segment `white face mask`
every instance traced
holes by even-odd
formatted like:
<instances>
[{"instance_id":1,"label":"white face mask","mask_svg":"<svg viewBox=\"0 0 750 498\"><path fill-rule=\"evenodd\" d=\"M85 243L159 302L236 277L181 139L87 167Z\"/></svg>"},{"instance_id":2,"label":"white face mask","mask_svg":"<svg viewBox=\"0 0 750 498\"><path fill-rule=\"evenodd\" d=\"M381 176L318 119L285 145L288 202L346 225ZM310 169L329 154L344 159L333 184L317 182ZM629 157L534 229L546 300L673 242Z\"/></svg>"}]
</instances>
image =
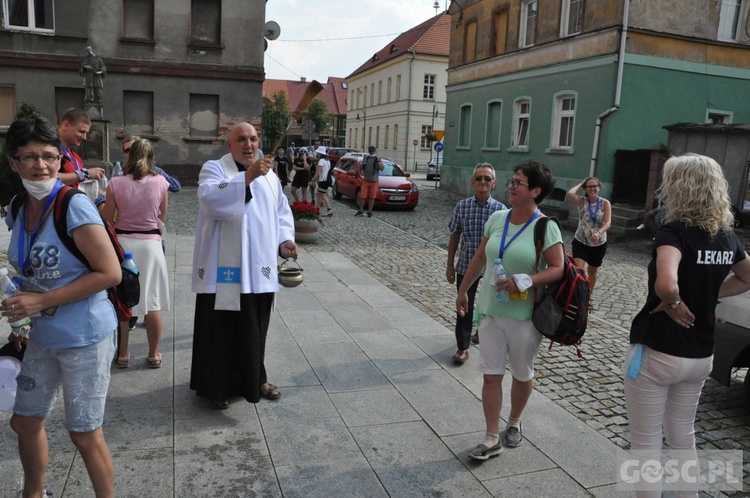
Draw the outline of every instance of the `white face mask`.
<instances>
[{"instance_id":1,"label":"white face mask","mask_svg":"<svg viewBox=\"0 0 750 498\"><path fill-rule=\"evenodd\" d=\"M23 185L29 194L39 200L43 199L49 195L55 186L58 180L57 178L52 178L48 180L37 181L33 181L21 178Z\"/></svg>"}]
</instances>

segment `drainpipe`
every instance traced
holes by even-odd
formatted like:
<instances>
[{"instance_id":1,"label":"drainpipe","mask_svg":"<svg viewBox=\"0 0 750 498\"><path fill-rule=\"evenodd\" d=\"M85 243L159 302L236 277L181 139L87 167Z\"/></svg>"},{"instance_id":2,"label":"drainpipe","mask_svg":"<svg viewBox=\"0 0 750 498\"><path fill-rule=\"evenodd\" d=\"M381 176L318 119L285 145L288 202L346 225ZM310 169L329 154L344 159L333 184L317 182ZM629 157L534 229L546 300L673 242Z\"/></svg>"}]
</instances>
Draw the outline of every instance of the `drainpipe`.
<instances>
[{"instance_id":1,"label":"drainpipe","mask_svg":"<svg viewBox=\"0 0 750 498\"><path fill-rule=\"evenodd\" d=\"M410 142L409 138L410 130L411 105L412 99L412 88L413 66L414 61L416 57L416 54L414 50L407 51L412 54L412 58L410 62L409 71L409 78L408 83L409 87L408 98L407 111L406 134L405 147L404 145L405 152L405 156L403 165L405 170L408 168L408 153ZM415 166L416 164L416 153L415 155ZM416 165L415 170L416 172Z\"/></svg>"},{"instance_id":2,"label":"drainpipe","mask_svg":"<svg viewBox=\"0 0 750 498\"><path fill-rule=\"evenodd\" d=\"M629 10L630 0L625 0L624 5L623 20L623 24L621 32L621 37L618 66L615 101L614 106L601 113L597 118L596 122L589 176L595 176L601 126L604 119L618 110L620 106L622 83L623 74L629 16Z\"/></svg>"}]
</instances>

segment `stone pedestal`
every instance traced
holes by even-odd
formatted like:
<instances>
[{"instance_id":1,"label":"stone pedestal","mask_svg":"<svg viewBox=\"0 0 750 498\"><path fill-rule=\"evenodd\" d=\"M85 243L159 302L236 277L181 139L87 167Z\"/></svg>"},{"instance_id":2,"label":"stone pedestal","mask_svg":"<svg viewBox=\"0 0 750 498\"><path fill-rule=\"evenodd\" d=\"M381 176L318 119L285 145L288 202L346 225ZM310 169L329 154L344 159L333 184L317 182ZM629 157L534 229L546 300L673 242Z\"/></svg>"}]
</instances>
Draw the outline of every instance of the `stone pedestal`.
<instances>
[{"instance_id":1,"label":"stone pedestal","mask_svg":"<svg viewBox=\"0 0 750 498\"><path fill-rule=\"evenodd\" d=\"M79 153L86 167L104 167L107 171L108 177L111 169L109 140L110 132L110 121L102 119L92 119L90 129L86 140L82 143ZM90 114L90 108L86 111Z\"/></svg>"},{"instance_id":2,"label":"stone pedestal","mask_svg":"<svg viewBox=\"0 0 750 498\"><path fill-rule=\"evenodd\" d=\"M317 242L318 238L318 228L320 224L318 220L297 219L299 220L295 220L295 241L298 243L306 243L313 244Z\"/></svg>"}]
</instances>

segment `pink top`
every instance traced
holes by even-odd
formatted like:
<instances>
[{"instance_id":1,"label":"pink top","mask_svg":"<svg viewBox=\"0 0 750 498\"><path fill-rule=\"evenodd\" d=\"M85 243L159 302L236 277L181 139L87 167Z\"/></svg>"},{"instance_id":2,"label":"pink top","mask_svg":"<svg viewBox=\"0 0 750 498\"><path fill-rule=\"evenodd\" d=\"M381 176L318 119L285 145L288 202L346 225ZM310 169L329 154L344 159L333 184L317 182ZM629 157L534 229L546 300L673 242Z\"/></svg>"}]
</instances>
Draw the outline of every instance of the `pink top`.
<instances>
[{"instance_id":1,"label":"pink top","mask_svg":"<svg viewBox=\"0 0 750 498\"><path fill-rule=\"evenodd\" d=\"M160 175L149 175L136 181L131 174L111 178L108 185L114 196L117 212L114 228L126 231L146 231L158 229L160 206L169 185L167 181ZM161 234L134 234L123 234L135 238L161 240Z\"/></svg>"}]
</instances>

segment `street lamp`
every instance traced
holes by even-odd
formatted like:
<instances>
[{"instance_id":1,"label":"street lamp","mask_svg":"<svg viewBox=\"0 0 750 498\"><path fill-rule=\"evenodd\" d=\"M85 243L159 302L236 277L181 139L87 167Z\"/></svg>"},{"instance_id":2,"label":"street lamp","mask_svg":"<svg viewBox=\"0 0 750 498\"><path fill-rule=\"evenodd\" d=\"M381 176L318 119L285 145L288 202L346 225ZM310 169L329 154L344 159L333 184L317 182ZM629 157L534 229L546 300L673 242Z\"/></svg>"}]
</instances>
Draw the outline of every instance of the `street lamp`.
<instances>
[{"instance_id":1,"label":"street lamp","mask_svg":"<svg viewBox=\"0 0 750 498\"><path fill-rule=\"evenodd\" d=\"M362 112L363 112L363 124L362 145L363 151L367 148L367 144L365 144L366 128L367 130L366 123L366 118L367 120L366 112L366 108L361 108ZM358 112L356 118L355 118L358 122L362 120L360 117L359 112ZM356 109L359 111L361 109Z\"/></svg>"},{"instance_id":2,"label":"street lamp","mask_svg":"<svg viewBox=\"0 0 750 498\"><path fill-rule=\"evenodd\" d=\"M433 7L436 11L436 16L440 5L438 0L435 0Z\"/></svg>"}]
</instances>

